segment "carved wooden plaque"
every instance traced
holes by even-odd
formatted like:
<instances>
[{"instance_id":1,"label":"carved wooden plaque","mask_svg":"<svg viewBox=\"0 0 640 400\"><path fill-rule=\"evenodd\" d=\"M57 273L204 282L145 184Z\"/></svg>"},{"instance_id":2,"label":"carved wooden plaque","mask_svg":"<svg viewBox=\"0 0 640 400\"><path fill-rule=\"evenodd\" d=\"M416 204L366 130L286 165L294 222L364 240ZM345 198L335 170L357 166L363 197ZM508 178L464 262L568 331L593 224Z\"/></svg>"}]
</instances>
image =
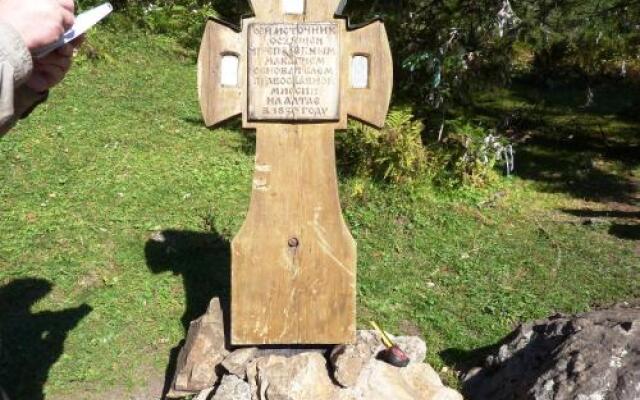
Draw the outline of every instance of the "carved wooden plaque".
<instances>
[{"instance_id":1,"label":"carved wooden plaque","mask_svg":"<svg viewBox=\"0 0 640 400\"><path fill-rule=\"evenodd\" d=\"M253 121L308 121L339 120L340 78L340 31L338 23L265 24L249 24L249 42L248 99L249 119Z\"/></svg>"},{"instance_id":2,"label":"carved wooden plaque","mask_svg":"<svg viewBox=\"0 0 640 400\"><path fill-rule=\"evenodd\" d=\"M243 20L239 29L217 20L208 21L198 60L198 88L204 121L210 127L235 116L242 115L243 128L256 130L256 159L251 201L245 223L232 242L231 340L234 345L321 344L351 343L355 338L356 322L356 245L343 219L340 206L335 161L334 130L346 129L348 115L378 127L384 124L391 96L393 76L391 52L384 25L379 21L351 30L345 18L335 18L346 2L339 0L252 0L255 17Z\"/></svg>"}]
</instances>

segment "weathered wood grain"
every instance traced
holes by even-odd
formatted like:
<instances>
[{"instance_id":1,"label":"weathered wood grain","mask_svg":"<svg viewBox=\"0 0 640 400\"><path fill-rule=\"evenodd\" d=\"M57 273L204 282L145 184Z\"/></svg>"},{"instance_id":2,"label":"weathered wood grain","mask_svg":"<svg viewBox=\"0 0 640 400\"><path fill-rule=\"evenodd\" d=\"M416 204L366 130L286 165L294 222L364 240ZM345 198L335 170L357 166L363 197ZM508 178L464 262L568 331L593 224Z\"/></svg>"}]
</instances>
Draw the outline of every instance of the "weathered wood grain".
<instances>
[{"instance_id":1,"label":"weathered wood grain","mask_svg":"<svg viewBox=\"0 0 640 400\"><path fill-rule=\"evenodd\" d=\"M346 84L345 110L350 116L378 127L383 127L391 99L393 83L393 64L390 46L385 27L379 20L361 28L349 32L346 36L345 50L350 64L353 56L362 55L369 58L369 84L367 88L351 88L351 76L344 80ZM344 74L350 74L352 68L349 68Z\"/></svg>"},{"instance_id":2,"label":"weathered wood grain","mask_svg":"<svg viewBox=\"0 0 640 400\"><path fill-rule=\"evenodd\" d=\"M211 20L206 25L198 59L198 91L201 108L205 124L210 127L241 114L243 109L243 93L245 85L246 58L244 54L243 35L228 26L217 21ZM224 86L221 82L221 62L224 55L234 55L239 58L238 85L234 87Z\"/></svg>"},{"instance_id":3,"label":"weathered wood grain","mask_svg":"<svg viewBox=\"0 0 640 400\"><path fill-rule=\"evenodd\" d=\"M334 131L328 125L305 125L275 124L258 128L256 162L251 204L245 224L232 243L232 343L237 344L326 344L352 342L355 330L356 245L343 220L339 203L334 151Z\"/></svg>"}]
</instances>

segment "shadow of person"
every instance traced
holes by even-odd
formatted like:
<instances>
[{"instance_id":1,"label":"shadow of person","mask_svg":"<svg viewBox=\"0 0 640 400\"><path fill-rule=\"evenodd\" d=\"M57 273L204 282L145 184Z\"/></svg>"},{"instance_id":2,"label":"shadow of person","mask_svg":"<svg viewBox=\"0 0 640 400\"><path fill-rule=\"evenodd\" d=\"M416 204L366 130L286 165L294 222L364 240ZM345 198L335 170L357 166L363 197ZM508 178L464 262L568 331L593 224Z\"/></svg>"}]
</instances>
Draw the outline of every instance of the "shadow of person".
<instances>
[{"instance_id":1,"label":"shadow of person","mask_svg":"<svg viewBox=\"0 0 640 400\"><path fill-rule=\"evenodd\" d=\"M168 230L154 233L145 246L145 254L147 265L152 273L157 274L168 272L182 276L185 296L185 310L181 318L182 324L186 333L191 322L205 313L212 298L219 297L224 312L225 326L229 327L230 283L230 242L216 231L210 233L172 230ZM165 384L165 395L170 385L175 371L178 354L183 341L171 350L166 371Z\"/></svg>"},{"instance_id":2,"label":"shadow of person","mask_svg":"<svg viewBox=\"0 0 640 400\"><path fill-rule=\"evenodd\" d=\"M76 327L78 323L92 311L91 307L85 304L78 307L59 311L45 311L32 313L31 308L35 303L46 296L52 289L52 284L46 280L28 278L15 280L0 288L0 382L10 399L40 400L44 399L43 389L48 377L49 370L62 354L68 333Z\"/></svg>"},{"instance_id":3,"label":"shadow of person","mask_svg":"<svg viewBox=\"0 0 640 400\"><path fill-rule=\"evenodd\" d=\"M171 271L174 275L181 275L183 280L185 296L185 310L182 316L181 321L186 331L191 321L204 314L212 298L219 297L224 309L228 309L230 289L230 243L217 232L210 233L169 230L156 233L145 244L145 255L148 268L155 274Z\"/></svg>"}]
</instances>

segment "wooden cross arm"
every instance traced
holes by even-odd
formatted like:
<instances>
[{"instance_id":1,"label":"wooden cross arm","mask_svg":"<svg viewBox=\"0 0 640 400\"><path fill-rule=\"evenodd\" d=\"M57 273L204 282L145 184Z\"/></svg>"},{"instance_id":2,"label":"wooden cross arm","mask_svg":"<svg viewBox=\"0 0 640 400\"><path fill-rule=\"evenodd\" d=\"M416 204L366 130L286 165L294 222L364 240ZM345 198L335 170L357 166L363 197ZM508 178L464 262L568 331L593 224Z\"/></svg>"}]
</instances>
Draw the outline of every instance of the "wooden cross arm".
<instances>
[{"instance_id":1,"label":"wooden cross arm","mask_svg":"<svg viewBox=\"0 0 640 400\"><path fill-rule=\"evenodd\" d=\"M198 59L198 91L203 118L207 127L212 127L224 121L239 115L242 113L244 79L245 74L241 72L246 69L246 58L243 54L244 48L243 35L230 25L216 19L212 19L207 22ZM222 75L222 60L224 56L233 57L239 62L235 74L238 80L235 85L223 84Z\"/></svg>"},{"instance_id":2,"label":"wooden cross arm","mask_svg":"<svg viewBox=\"0 0 640 400\"><path fill-rule=\"evenodd\" d=\"M391 99L393 84L393 65L391 49L384 24L378 20L369 24L351 31L347 32L345 41L349 63L346 67L351 75L351 58L358 55L367 57L369 67L368 88L356 89L349 83L345 82L346 91L344 95L346 112L352 117L380 128L384 126Z\"/></svg>"}]
</instances>

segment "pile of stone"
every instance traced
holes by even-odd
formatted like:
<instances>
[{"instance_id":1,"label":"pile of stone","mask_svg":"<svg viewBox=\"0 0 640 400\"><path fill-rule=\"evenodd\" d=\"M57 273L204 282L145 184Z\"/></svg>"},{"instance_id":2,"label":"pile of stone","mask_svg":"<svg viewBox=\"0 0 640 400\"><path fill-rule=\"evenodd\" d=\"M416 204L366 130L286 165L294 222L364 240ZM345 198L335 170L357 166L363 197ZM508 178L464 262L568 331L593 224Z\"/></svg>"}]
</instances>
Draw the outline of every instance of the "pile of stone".
<instances>
[{"instance_id":1,"label":"pile of stone","mask_svg":"<svg viewBox=\"0 0 640 400\"><path fill-rule=\"evenodd\" d=\"M356 344L326 348L298 349L230 348L226 341L223 314L218 299L214 299L205 315L191 324L186 342L178 358L177 368L171 390L167 397L174 398L196 395L195 400L459 400L463 397L457 392L444 386L438 374L424 361L427 349L423 340L417 337L396 337L395 341L410 357L412 361L407 368L397 368L377 359L383 348L381 339L375 331L358 331Z\"/></svg>"}]
</instances>

